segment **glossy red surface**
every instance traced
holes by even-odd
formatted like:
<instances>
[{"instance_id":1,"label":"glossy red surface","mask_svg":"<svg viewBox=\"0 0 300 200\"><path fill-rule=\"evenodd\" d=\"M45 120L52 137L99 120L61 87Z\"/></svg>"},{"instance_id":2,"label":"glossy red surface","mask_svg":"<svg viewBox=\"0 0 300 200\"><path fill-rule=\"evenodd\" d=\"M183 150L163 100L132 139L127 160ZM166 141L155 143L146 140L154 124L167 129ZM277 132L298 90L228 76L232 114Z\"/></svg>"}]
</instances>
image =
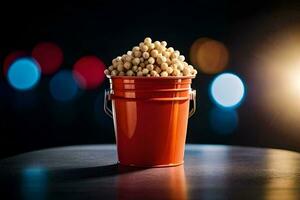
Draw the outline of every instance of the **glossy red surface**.
<instances>
[{"instance_id":1,"label":"glossy red surface","mask_svg":"<svg viewBox=\"0 0 300 200\"><path fill-rule=\"evenodd\" d=\"M116 181L116 187L117 199L164 199L173 199L184 200L188 199L188 190L185 172L184 165L176 167L172 167L160 169L152 169L156 171L150 174L149 171L144 171L148 179L141 178L133 180L131 174L125 173L131 169L119 167L119 173L123 173L123 176L119 176ZM151 190L147 189L151 187Z\"/></svg>"},{"instance_id":2,"label":"glossy red surface","mask_svg":"<svg viewBox=\"0 0 300 200\"><path fill-rule=\"evenodd\" d=\"M117 144L119 162L124 165L151 167L171 166L183 164L184 150L189 111L189 95L191 91L191 81L192 77L166 78L147 78L143 77L139 78L121 77L111 77L110 81L111 83L113 113L115 132Z\"/></svg>"}]
</instances>

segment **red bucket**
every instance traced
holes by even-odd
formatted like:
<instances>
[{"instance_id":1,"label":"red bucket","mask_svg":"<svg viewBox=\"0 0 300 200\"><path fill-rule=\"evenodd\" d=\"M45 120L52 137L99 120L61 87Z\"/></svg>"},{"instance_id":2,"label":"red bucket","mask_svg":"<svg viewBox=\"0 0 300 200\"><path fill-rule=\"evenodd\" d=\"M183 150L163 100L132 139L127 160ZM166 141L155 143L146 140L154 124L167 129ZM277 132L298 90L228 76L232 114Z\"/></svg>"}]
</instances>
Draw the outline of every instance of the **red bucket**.
<instances>
[{"instance_id":1,"label":"red bucket","mask_svg":"<svg viewBox=\"0 0 300 200\"><path fill-rule=\"evenodd\" d=\"M196 91L191 89L191 84L193 76L181 77L139 77L113 76L109 77L110 83L110 90L105 92L104 110L114 121L114 125L117 147L119 163L123 165L146 167L152 167L175 166L183 163L188 118L194 114L196 107ZM112 100L112 111L108 108L107 104L108 100ZM189 111L190 100L193 100L193 108Z\"/></svg>"}]
</instances>

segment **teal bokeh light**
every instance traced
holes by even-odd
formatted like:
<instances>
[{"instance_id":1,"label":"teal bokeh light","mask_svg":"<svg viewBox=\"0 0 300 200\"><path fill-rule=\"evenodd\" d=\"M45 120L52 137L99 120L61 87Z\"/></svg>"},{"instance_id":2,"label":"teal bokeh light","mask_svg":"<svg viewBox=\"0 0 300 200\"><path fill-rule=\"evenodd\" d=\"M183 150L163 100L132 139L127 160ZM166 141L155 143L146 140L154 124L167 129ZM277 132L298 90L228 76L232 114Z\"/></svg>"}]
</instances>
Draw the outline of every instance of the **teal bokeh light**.
<instances>
[{"instance_id":1,"label":"teal bokeh light","mask_svg":"<svg viewBox=\"0 0 300 200\"><path fill-rule=\"evenodd\" d=\"M221 109L217 107L215 108L213 108L210 112L210 125L213 131L219 134L224 135L231 134L237 128L238 124L238 116L237 112L233 109Z\"/></svg>"},{"instance_id":2,"label":"teal bokeh light","mask_svg":"<svg viewBox=\"0 0 300 200\"><path fill-rule=\"evenodd\" d=\"M225 108L232 108L236 107L240 104L244 97L245 93L245 89L244 85L242 81L237 75L230 73L223 73L216 77L213 81L211 85L210 91L211 95L212 98L217 105L222 107Z\"/></svg>"},{"instance_id":3,"label":"teal bokeh light","mask_svg":"<svg viewBox=\"0 0 300 200\"><path fill-rule=\"evenodd\" d=\"M28 167L22 170L22 185L21 183L22 198L20 199L31 200L42 200L46 199L47 188L48 178L47 170L41 167Z\"/></svg>"},{"instance_id":4,"label":"teal bokeh light","mask_svg":"<svg viewBox=\"0 0 300 200\"><path fill-rule=\"evenodd\" d=\"M38 64L34 59L30 58L21 58L12 63L8 70L8 81L10 85L14 88L18 90L22 90L22 91L31 89L39 82L41 74L40 68Z\"/></svg>"}]
</instances>

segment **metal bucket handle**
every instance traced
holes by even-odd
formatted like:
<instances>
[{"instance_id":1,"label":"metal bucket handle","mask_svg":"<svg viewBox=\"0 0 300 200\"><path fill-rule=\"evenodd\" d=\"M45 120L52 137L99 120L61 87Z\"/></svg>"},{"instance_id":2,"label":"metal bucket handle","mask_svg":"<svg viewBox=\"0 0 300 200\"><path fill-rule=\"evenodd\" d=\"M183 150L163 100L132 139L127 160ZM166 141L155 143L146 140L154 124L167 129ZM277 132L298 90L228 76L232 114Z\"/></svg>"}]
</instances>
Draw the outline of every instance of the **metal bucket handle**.
<instances>
[{"instance_id":1,"label":"metal bucket handle","mask_svg":"<svg viewBox=\"0 0 300 200\"><path fill-rule=\"evenodd\" d=\"M108 107L108 101L112 100L111 99L111 97L110 90L105 90L104 101L104 110L107 115L112 118L113 118L112 110ZM192 102L193 100L193 106L191 110L189 112L189 117L190 117L195 113L196 109L196 90L191 90L190 93L190 97L189 97Z\"/></svg>"},{"instance_id":2,"label":"metal bucket handle","mask_svg":"<svg viewBox=\"0 0 300 200\"><path fill-rule=\"evenodd\" d=\"M111 100L110 90L106 90L105 88L104 99L104 110L107 115L112 118L113 118L112 111L108 106L108 104L107 104L109 100Z\"/></svg>"}]
</instances>

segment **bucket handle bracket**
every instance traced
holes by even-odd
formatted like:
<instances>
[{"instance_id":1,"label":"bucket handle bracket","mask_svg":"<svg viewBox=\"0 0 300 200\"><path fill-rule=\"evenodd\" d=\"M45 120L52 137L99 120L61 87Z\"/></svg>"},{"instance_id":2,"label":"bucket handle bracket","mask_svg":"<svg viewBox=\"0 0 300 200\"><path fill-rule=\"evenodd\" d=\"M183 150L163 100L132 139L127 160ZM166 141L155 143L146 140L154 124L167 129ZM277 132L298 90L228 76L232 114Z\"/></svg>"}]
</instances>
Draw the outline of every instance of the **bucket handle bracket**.
<instances>
[{"instance_id":1,"label":"bucket handle bracket","mask_svg":"<svg viewBox=\"0 0 300 200\"><path fill-rule=\"evenodd\" d=\"M192 90L190 93L190 100L193 101L193 106L191 110L189 112L189 117L193 116L196 110L196 90Z\"/></svg>"},{"instance_id":2,"label":"bucket handle bracket","mask_svg":"<svg viewBox=\"0 0 300 200\"><path fill-rule=\"evenodd\" d=\"M108 101L112 100L111 99L110 90L105 90L104 99L104 110L107 115L112 118L113 118L112 111L108 106Z\"/></svg>"}]
</instances>

